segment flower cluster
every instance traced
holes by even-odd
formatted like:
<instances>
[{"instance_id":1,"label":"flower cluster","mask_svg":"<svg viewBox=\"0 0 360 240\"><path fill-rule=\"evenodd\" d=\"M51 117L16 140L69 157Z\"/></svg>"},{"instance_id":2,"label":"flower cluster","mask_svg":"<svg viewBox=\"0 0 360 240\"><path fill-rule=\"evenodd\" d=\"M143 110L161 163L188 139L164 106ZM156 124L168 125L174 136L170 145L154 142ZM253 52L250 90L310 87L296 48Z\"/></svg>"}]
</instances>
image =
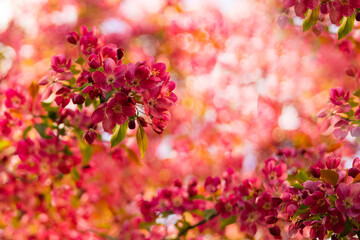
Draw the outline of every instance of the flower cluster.
<instances>
[{"instance_id":1,"label":"flower cluster","mask_svg":"<svg viewBox=\"0 0 360 240\"><path fill-rule=\"evenodd\" d=\"M172 187L159 190L156 197L148 201L142 199L139 203L145 222L150 226L162 218L177 215L179 220L175 223L176 230L168 233L178 237L185 235L196 226L200 232L210 225L213 230L223 231L228 224L236 224L239 230L253 237L258 232L265 239L282 239L282 237L309 237L313 239L325 239L327 235L333 239L338 239L342 237L352 238L360 235L360 162L359 158L354 159L352 168L344 170L341 166L341 159L330 154L324 161L320 161L309 169L301 169L288 176L288 169L283 157L279 156L266 160L261 171L261 176L240 181L240 174L230 168L223 174L222 179L209 177L205 181L204 186L199 185L195 178L185 185L176 179ZM187 222L186 213L191 213L194 219L199 219L198 223Z\"/></svg>"},{"instance_id":2,"label":"flower cluster","mask_svg":"<svg viewBox=\"0 0 360 240\"><path fill-rule=\"evenodd\" d=\"M104 131L110 133L116 133L115 126L127 124L123 131L128 128L132 129L136 128L136 122L140 125L139 130L150 124L155 132L162 133L166 127L170 117L169 109L177 101L177 97L173 92L175 85L166 69L165 64L160 62L156 63L152 57L149 62L124 63L124 50L109 44L105 44L104 37L98 33L96 28L90 31L82 25L80 33L72 32L67 35L67 41L78 49L78 55L75 61L62 55L52 56L52 71L44 78L39 81L39 85L47 85L43 99L47 99L53 92L55 96L55 102L61 109L68 108L70 101L80 109L92 106L94 110L91 116L91 124L82 137L90 144L97 139L96 126L101 123Z\"/></svg>"},{"instance_id":3,"label":"flower cluster","mask_svg":"<svg viewBox=\"0 0 360 240\"><path fill-rule=\"evenodd\" d=\"M355 19L358 21L360 20L360 13L357 11L360 7L360 1L356 0L345 1L335 0L292 0L283 0L283 5L284 9L294 8L294 11L297 17L300 17L304 19L303 27L304 31L312 29L315 34L318 35L324 30L324 25L320 22L324 20L324 16L328 16L331 23L336 25L343 24L348 26L348 29L340 28L338 32L339 39L345 36L350 33L353 27ZM283 15L280 19L284 19ZM279 22L285 22L283 20Z\"/></svg>"},{"instance_id":4,"label":"flower cluster","mask_svg":"<svg viewBox=\"0 0 360 240\"><path fill-rule=\"evenodd\" d=\"M328 130L331 125L334 128L333 133L335 137L341 140L347 137L350 131L351 136L356 137L360 137L360 129L359 125L360 121L360 109L358 100L360 96L360 91L356 91L351 97L349 92L345 92L343 88L338 87L330 89L330 102L327 108L322 109L317 115L318 118L324 118L321 129L324 132Z\"/></svg>"}]
</instances>

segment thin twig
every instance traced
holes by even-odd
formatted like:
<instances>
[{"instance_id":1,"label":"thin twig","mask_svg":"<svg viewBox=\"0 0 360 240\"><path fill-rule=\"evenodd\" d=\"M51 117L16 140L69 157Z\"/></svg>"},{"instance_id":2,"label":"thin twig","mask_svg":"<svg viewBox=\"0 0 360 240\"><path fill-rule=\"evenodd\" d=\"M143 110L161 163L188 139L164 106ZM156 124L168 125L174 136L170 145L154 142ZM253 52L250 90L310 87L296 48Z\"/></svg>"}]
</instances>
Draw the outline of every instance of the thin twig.
<instances>
[{"instance_id":1,"label":"thin twig","mask_svg":"<svg viewBox=\"0 0 360 240\"><path fill-rule=\"evenodd\" d=\"M178 234L177 239L184 235L191 229L196 228L196 227L205 223L219 215L219 213L214 213L214 214L210 216L207 220L205 219L201 220L201 221L194 225L192 225L184 229Z\"/></svg>"}]
</instances>

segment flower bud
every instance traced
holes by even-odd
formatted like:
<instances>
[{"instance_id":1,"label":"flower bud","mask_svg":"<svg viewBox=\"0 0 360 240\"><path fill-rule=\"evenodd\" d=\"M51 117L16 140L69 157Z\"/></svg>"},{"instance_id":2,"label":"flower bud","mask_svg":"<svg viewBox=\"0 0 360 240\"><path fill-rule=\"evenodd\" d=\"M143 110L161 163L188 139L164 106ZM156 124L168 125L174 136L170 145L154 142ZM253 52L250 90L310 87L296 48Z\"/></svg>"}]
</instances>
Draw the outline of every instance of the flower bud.
<instances>
[{"instance_id":1,"label":"flower bud","mask_svg":"<svg viewBox=\"0 0 360 240\"><path fill-rule=\"evenodd\" d=\"M348 171L348 175L354 178L360 173L360 170L356 168L352 167L354 168L350 168Z\"/></svg>"},{"instance_id":2,"label":"flower bud","mask_svg":"<svg viewBox=\"0 0 360 240\"><path fill-rule=\"evenodd\" d=\"M266 224L272 224L277 222L279 220L274 216L270 216L272 215L268 216L265 216L264 220Z\"/></svg>"},{"instance_id":3,"label":"flower bud","mask_svg":"<svg viewBox=\"0 0 360 240\"><path fill-rule=\"evenodd\" d=\"M133 120L129 120L129 124L128 125L129 129L135 129L136 125L135 121Z\"/></svg>"},{"instance_id":4,"label":"flower bud","mask_svg":"<svg viewBox=\"0 0 360 240\"><path fill-rule=\"evenodd\" d=\"M147 124L144 118L140 117L138 117L138 120L140 124L144 127L147 127Z\"/></svg>"},{"instance_id":5,"label":"flower bud","mask_svg":"<svg viewBox=\"0 0 360 240\"><path fill-rule=\"evenodd\" d=\"M70 167L68 163L67 165L65 161L63 161L58 164L58 169L61 173L66 174L70 173L71 169L71 165Z\"/></svg>"},{"instance_id":6,"label":"flower bud","mask_svg":"<svg viewBox=\"0 0 360 240\"><path fill-rule=\"evenodd\" d=\"M76 45L79 40L79 36L77 32L73 31L73 32L68 33L66 37L67 41L71 44L72 44Z\"/></svg>"},{"instance_id":7,"label":"flower bud","mask_svg":"<svg viewBox=\"0 0 360 240\"><path fill-rule=\"evenodd\" d=\"M269 232L274 236L280 236L281 232L280 228L276 226L275 226L271 228L269 228Z\"/></svg>"},{"instance_id":8,"label":"flower bud","mask_svg":"<svg viewBox=\"0 0 360 240\"><path fill-rule=\"evenodd\" d=\"M85 139L88 144L92 144L96 139L97 138L97 134L91 129L87 130L84 134L83 139Z\"/></svg>"},{"instance_id":9,"label":"flower bud","mask_svg":"<svg viewBox=\"0 0 360 240\"><path fill-rule=\"evenodd\" d=\"M320 168L315 166L311 166L310 169L310 171L313 176L313 177L318 178L320 177Z\"/></svg>"},{"instance_id":10,"label":"flower bud","mask_svg":"<svg viewBox=\"0 0 360 240\"><path fill-rule=\"evenodd\" d=\"M328 169L334 169L338 167L341 161L341 159L339 158L334 157L336 156L331 156L327 157L326 161L326 165Z\"/></svg>"},{"instance_id":11,"label":"flower bud","mask_svg":"<svg viewBox=\"0 0 360 240\"><path fill-rule=\"evenodd\" d=\"M118 60L121 60L123 58L124 54L124 50L122 48L118 48L116 52L117 52L117 56Z\"/></svg>"},{"instance_id":12,"label":"flower bud","mask_svg":"<svg viewBox=\"0 0 360 240\"><path fill-rule=\"evenodd\" d=\"M77 95L76 95L72 98L72 102L75 104L80 105L84 103L85 102L85 98L80 94Z\"/></svg>"},{"instance_id":13,"label":"flower bud","mask_svg":"<svg viewBox=\"0 0 360 240\"><path fill-rule=\"evenodd\" d=\"M88 59L88 63L89 65L92 69L96 69L100 67L101 65L101 59L95 54L91 54Z\"/></svg>"}]
</instances>

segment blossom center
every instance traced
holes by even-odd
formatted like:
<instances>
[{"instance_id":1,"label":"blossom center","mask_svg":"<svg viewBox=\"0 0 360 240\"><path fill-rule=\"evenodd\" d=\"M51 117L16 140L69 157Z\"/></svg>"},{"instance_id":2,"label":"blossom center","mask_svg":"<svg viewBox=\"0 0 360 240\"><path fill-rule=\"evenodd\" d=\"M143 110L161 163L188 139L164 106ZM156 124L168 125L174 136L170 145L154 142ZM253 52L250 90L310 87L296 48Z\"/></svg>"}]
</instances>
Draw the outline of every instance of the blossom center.
<instances>
[{"instance_id":1,"label":"blossom center","mask_svg":"<svg viewBox=\"0 0 360 240\"><path fill-rule=\"evenodd\" d=\"M339 221L337 216L330 216L330 222L334 225L338 223Z\"/></svg>"},{"instance_id":2,"label":"blossom center","mask_svg":"<svg viewBox=\"0 0 360 240\"><path fill-rule=\"evenodd\" d=\"M343 202L345 206L345 208L349 208L353 206L353 199L350 197L346 197Z\"/></svg>"},{"instance_id":3,"label":"blossom center","mask_svg":"<svg viewBox=\"0 0 360 240\"><path fill-rule=\"evenodd\" d=\"M107 78L107 82L112 83L116 80L114 76L113 75L109 75Z\"/></svg>"},{"instance_id":4,"label":"blossom center","mask_svg":"<svg viewBox=\"0 0 360 240\"><path fill-rule=\"evenodd\" d=\"M155 76L159 75L160 72L154 68L153 69L150 74L151 76Z\"/></svg>"},{"instance_id":5,"label":"blossom center","mask_svg":"<svg viewBox=\"0 0 360 240\"><path fill-rule=\"evenodd\" d=\"M121 113L122 111L122 105L118 104L119 105L116 105L113 109L115 113Z\"/></svg>"},{"instance_id":6,"label":"blossom center","mask_svg":"<svg viewBox=\"0 0 360 240\"><path fill-rule=\"evenodd\" d=\"M325 200L324 199L320 199L317 201L317 205L321 207L321 206L325 205Z\"/></svg>"}]
</instances>

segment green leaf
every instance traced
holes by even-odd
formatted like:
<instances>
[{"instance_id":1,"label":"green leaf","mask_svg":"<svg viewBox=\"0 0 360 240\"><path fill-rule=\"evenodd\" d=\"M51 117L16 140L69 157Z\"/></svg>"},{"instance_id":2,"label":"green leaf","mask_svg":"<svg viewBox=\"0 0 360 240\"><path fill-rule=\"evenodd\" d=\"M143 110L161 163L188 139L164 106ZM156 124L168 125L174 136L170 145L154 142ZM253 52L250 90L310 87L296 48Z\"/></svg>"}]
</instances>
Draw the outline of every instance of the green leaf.
<instances>
[{"instance_id":1,"label":"green leaf","mask_svg":"<svg viewBox=\"0 0 360 240\"><path fill-rule=\"evenodd\" d=\"M79 142L79 146L83 157L83 163L82 161L83 166L86 166L90 160L94 150L93 149L91 146L83 141L80 140Z\"/></svg>"},{"instance_id":2,"label":"green leaf","mask_svg":"<svg viewBox=\"0 0 360 240\"><path fill-rule=\"evenodd\" d=\"M32 129L32 126L29 126L24 130L23 135L24 136L22 136L24 140L28 137L27 136L28 132Z\"/></svg>"},{"instance_id":3,"label":"green leaf","mask_svg":"<svg viewBox=\"0 0 360 240\"><path fill-rule=\"evenodd\" d=\"M203 195L197 194L189 198L192 200L197 199L207 200L206 199Z\"/></svg>"},{"instance_id":4,"label":"green leaf","mask_svg":"<svg viewBox=\"0 0 360 240\"><path fill-rule=\"evenodd\" d=\"M77 63L81 65L86 61L81 57L79 57L74 61Z\"/></svg>"},{"instance_id":5,"label":"green leaf","mask_svg":"<svg viewBox=\"0 0 360 240\"><path fill-rule=\"evenodd\" d=\"M306 16L303 23L303 32L305 32L309 30L317 23L319 16L319 7L316 8L312 10L309 9L306 14Z\"/></svg>"},{"instance_id":6,"label":"green leaf","mask_svg":"<svg viewBox=\"0 0 360 240\"><path fill-rule=\"evenodd\" d=\"M292 183L291 186L298 189L304 189L303 185L299 183Z\"/></svg>"},{"instance_id":7,"label":"green leaf","mask_svg":"<svg viewBox=\"0 0 360 240\"><path fill-rule=\"evenodd\" d=\"M93 101L89 98L86 98L85 103L86 108L87 107L90 106Z\"/></svg>"},{"instance_id":8,"label":"green leaf","mask_svg":"<svg viewBox=\"0 0 360 240\"><path fill-rule=\"evenodd\" d=\"M347 17L343 17L341 24L338 30L338 40L342 39L343 38L349 34L352 30L354 25L355 18L355 14L350 15L352 16Z\"/></svg>"},{"instance_id":9,"label":"green leaf","mask_svg":"<svg viewBox=\"0 0 360 240\"><path fill-rule=\"evenodd\" d=\"M349 221L348 217L344 225L344 229L342 233L341 232L340 237L344 237L348 235L351 231L353 227L353 226L350 220Z\"/></svg>"},{"instance_id":10,"label":"green leaf","mask_svg":"<svg viewBox=\"0 0 360 240\"><path fill-rule=\"evenodd\" d=\"M111 148L115 147L116 146L123 141L126 137L128 126L128 121L125 122L125 123L121 125L117 125L115 126L115 130L111 138Z\"/></svg>"},{"instance_id":11,"label":"green leaf","mask_svg":"<svg viewBox=\"0 0 360 240\"><path fill-rule=\"evenodd\" d=\"M333 185L336 185L338 181L339 177L338 173L336 171L328 169L321 169L320 172L320 177L322 180L327 182Z\"/></svg>"},{"instance_id":12,"label":"green leaf","mask_svg":"<svg viewBox=\"0 0 360 240\"><path fill-rule=\"evenodd\" d=\"M151 226L155 225L155 222L153 221L149 222L142 222L139 224L139 228L142 229L146 229L150 231Z\"/></svg>"},{"instance_id":13,"label":"green leaf","mask_svg":"<svg viewBox=\"0 0 360 240\"><path fill-rule=\"evenodd\" d=\"M234 215L229 217L225 219L222 219L221 222L221 229L225 229L225 227L236 222L237 217Z\"/></svg>"},{"instance_id":14,"label":"green leaf","mask_svg":"<svg viewBox=\"0 0 360 240\"><path fill-rule=\"evenodd\" d=\"M360 98L360 89L357 90L352 94Z\"/></svg>"},{"instance_id":15,"label":"green leaf","mask_svg":"<svg viewBox=\"0 0 360 240\"><path fill-rule=\"evenodd\" d=\"M76 69L76 67L77 66L73 65L70 67L70 71L71 71L73 75L76 75L80 73L80 71Z\"/></svg>"},{"instance_id":16,"label":"green leaf","mask_svg":"<svg viewBox=\"0 0 360 240\"><path fill-rule=\"evenodd\" d=\"M297 181L300 181L298 182L302 183L308 180L308 175L303 171L305 170L299 170L295 177Z\"/></svg>"},{"instance_id":17,"label":"green leaf","mask_svg":"<svg viewBox=\"0 0 360 240\"><path fill-rule=\"evenodd\" d=\"M76 181L80 180L80 175L76 168L74 166L71 171L71 174L75 181L76 179Z\"/></svg>"},{"instance_id":18,"label":"green leaf","mask_svg":"<svg viewBox=\"0 0 360 240\"><path fill-rule=\"evenodd\" d=\"M42 123L38 124L35 124L34 127L42 138L47 139L53 138L47 134L46 131L46 130L48 126L46 124Z\"/></svg>"},{"instance_id":19,"label":"green leaf","mask_svg":"<svg viewBox=\"0 0 360 240\"><path fill-rule=\"evenodd\" d=\"M143 158L146 152L148 144L148 142L146 134L141 124L139 124L139 126L137 130L136 135L137 144L141 154L141 158Z\"/></svg>"},{"instance_id":20,"label":"green leaf","mask_svg":"<svg viewBox=\"0 0 360 240\"><path fill-rule=\"evenodd\" d=\"M73 151L72 153L69 147L69 146L66 145L63 150L64 154L68 156L73 156Z\"/></svg>"},{"instance_id":21,"label":"green leaf","mask_svg":"<svg viewBox=\"0 0 360 240\"><path fill-rule=\"evenodd\" d=\"M204 214L204 218L207 222L216 212L216 210L214 209L208 209L206 210L205 210Z\"/></svg>"},{"instance_id":22,"label":"green leaf","mask_svg":"<svg viewBox=\"0 0 360 240\"><path fill-rule=\"evenodd\" d=\"M301 204L298 209L295 213L293 217L294 218L295 218L300 215L309 211L310 209L310 207L304 204Z\"/></svg>"}]
</instances>

